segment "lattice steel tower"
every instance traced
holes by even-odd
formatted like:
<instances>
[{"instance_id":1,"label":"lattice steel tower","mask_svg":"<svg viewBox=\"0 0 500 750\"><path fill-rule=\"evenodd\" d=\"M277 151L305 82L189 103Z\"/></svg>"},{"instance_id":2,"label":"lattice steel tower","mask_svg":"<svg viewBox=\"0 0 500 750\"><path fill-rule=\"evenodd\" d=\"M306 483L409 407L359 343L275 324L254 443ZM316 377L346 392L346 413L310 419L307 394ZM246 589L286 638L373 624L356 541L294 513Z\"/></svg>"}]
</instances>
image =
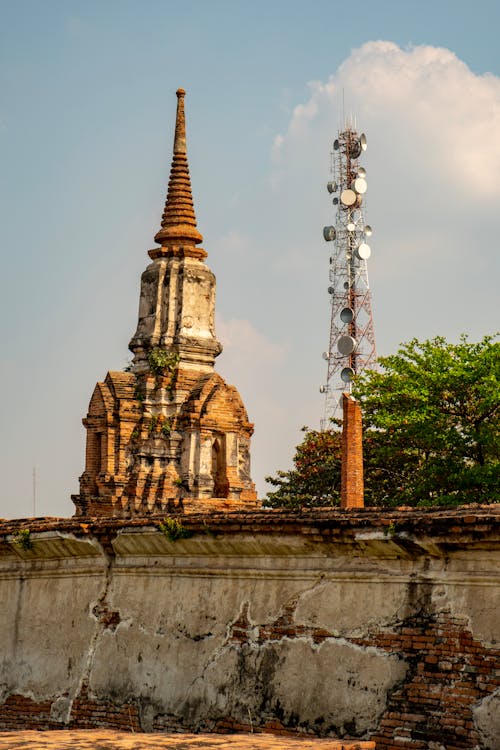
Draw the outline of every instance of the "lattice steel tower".
<instances>
[{"instance_id":1,"label":"lattice steel tower","mask_svg":"<svg viewBox=\"0 0 500 750\"><path fill-rule=\"evenodd\" d=\"M329 346L323 356L327 363L327 375L326 384L320 387L320 392L325 394L324 415L321 421L321 430L329 429L331 425L330 419L342 419L341 397L343 392L350 392L352 379L366 368L374 368L376 361L376 348L367 265L371 250L367 242L372 233L371 227L365 223L363 201L367 188L365 169L359 165L359 159L366 150L366 138L364 134L359 135L353 127L346 125L333 144L331 156L331 171L334 179L327 183L327 190L333 197L333 205L336 212L335 225L325 226L323 230L324 240L333 243L333 251L329 260L329 282L328 292L331 298L331 316Z\"/></svg>"}]
</instances>

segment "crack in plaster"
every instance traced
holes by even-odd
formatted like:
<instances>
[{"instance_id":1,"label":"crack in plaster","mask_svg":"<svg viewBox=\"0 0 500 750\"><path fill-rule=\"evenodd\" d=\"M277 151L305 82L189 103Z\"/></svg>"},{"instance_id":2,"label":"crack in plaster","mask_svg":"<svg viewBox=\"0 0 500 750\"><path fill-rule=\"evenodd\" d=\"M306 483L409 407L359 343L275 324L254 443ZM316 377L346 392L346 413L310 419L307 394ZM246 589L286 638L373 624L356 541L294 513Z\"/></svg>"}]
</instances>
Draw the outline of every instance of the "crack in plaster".
<instances>
[{"instance_id":1,"label":"crack in plaster","mask_svg":"<svg viewBox=\"0 0 500 750\"><path fill-rule=\"evenodd\" d=\"M83 689L88 685L94 662L98 644L102 635L110 625L102 615L107 610L106 601L112 581L112 574L115 557L110 544L109 552L105 550L105 545L93 536L92 543L100 552L105 561L104 578L101 592L97 600L89 604L89 615L97 621L89 644L86 659L79 679L74 683L74 687L68 691L67 695L59 696L53 703L51 709L51 718L54 713L54 718L62 723L66 724L70 722L73 704L76 698L81 694Z\"/></svg>"},{"instance_id":2,"label":"crack in plaster","mask_svg":"<svg viewBox=\"0 0 500 750\"><path fill-rule=\"evenodd\" d=\"M292 623L299 603L302 597L314 592L323 582L324 574L320 574L314 582L301 591L290 596L281 607L276 618L264 624L260 624L252 620L250 616L251 600L244 600L241 604L239 611L235 618L227 624L225 641L211 654L203 667L201 673L194 677L186 689L183 700L187 703L195 686L204 682L207 671L213 666L229 651L236 648L238 642L234 635L234 629L241 623L241 630L245 630L246 636L245 645L256 652L262 651L267 647L271 648L282 642L302 642L308 644L312 651L319 651L324 642L334 643L340 646L345 646L355 652L372 655L388 660L401 659L397 655L387 653L386 649L373 645L364 645L353 642L347 638L324 632L320 641L314 639L314 632L320 629L310 627L302 633L293 636L284 634L277 638L262 637L261 633L274 627L281 621ZM306 626L295 626L299 628Z\"/></svg>"}]
</instances>

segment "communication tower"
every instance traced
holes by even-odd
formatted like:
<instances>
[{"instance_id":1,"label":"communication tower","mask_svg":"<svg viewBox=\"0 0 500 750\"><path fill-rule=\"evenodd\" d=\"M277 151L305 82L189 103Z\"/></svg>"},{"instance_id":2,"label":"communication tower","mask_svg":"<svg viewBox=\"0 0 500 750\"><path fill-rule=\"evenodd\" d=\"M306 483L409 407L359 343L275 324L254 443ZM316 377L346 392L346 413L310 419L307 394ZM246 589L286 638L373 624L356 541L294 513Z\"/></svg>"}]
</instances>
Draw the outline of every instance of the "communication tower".
<instances>
[{"instance_id":1,"label":"communication tower","mask_svg":"<svg viewBox=\"0 0 500 750\"><path fill-rule=\"evenodd\" d=\"M346 125L334 141L331 156L331 170L333 179L327 183L327 189L332 198L335 214L335 224L323 227L324 240L332 243L333 250L329 259L329 285L328 290L331 300L331 314L329 348L322 354L327 363L326 384L320 387L320 392L325 395L324 414L321 424L321 430L330 429L332 419L342 419L342 392L350 392L353 378L367 368L374 368L376 361L376 348L367 264L371 251L368 241L373 229L365 223L363 203L367 188L366 171L358 162L368 146L365 133L359 135L352 126Z\"/></svg>"}]
</instances>

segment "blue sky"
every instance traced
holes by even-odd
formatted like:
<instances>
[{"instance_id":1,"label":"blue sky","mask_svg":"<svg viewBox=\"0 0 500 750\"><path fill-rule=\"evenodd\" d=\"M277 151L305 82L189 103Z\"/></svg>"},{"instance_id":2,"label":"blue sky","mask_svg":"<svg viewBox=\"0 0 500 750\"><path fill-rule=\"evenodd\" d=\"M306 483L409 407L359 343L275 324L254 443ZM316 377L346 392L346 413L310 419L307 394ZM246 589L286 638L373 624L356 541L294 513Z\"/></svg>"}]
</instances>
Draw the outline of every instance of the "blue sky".
<instances>
[{"instance_id":1,"label":"blue sky","mask_svg":"<svg viewBox=\"0 0 500 750\"><path fill-rule=\"evenodd\" d=\"M452 339L464 331L474 339L498 329L497 293L500 180L500 55L498 51L499 5L495 2L310 2L70 2L0 2L0 222L3 272L0 303L5 334L0 369L2 384L0 516L22 516L31 514L31 472L36 465L39 515L69 515L85 457L82 421L95 382L127 363L127 344L135 328L140 277L161 216L170 164L176 87L187 89L188 150L198 223L217 281L218 333L226 347L217 369L240 389L256 427L253 448L254 478L262 492L264 475L288 465L302 425L317 426L323 410L318 388L325 376L321 354L328 342L327 252L321 238L322 226L334 219L324 186L329 174L329 150L340 121L341 91L368 137L366 219L375 227L370 265L378 351L387 355L404 339L442 334Z\"/></svg>"}]
</instances>

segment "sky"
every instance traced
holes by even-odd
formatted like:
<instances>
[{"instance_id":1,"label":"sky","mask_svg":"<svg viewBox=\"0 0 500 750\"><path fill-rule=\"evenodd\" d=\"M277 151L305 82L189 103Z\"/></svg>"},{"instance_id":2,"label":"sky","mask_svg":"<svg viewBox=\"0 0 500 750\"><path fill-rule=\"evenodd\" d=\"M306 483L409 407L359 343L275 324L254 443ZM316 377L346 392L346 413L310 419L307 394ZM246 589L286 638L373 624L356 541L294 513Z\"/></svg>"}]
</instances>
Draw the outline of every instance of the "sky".
<instances>
[{"instance_id":1,"label":"sky","mask_svg":"<svg viewBox=\"0 0 500 750\"><path fill-rule=\"evenodd\" d=\"M170 168L177 87L185 87L189 163L198 224L217 283L217 333L225 348L215 366L225 379L238 387L255 427L252 449L252 475L261 496L266 492L265 476L289 467L303 424L318 429L324 406L319 390L327 375L322 355L329 341L328 247L322 238L323 225L334 223L334 211L327 191L332 143L345 115L352 116L369 141L363 164L367 171L366 219L373 228L369 271L378 354L389 355L405 340L443 335L453 342L464 331L473 341L498 330L498 240L500 228L500 6L496 0L467 3L456 0L359 0L354 5L336 0L182 0L98 0L0 0L0 307L2 324L0 442L0 517L71 516L85 454L84 418L95 383L129 361L128 343L136 327L140 277L160 221ZM33 509L33 467L36 471L36 503Z\"/></svg>"}]
</instances>

